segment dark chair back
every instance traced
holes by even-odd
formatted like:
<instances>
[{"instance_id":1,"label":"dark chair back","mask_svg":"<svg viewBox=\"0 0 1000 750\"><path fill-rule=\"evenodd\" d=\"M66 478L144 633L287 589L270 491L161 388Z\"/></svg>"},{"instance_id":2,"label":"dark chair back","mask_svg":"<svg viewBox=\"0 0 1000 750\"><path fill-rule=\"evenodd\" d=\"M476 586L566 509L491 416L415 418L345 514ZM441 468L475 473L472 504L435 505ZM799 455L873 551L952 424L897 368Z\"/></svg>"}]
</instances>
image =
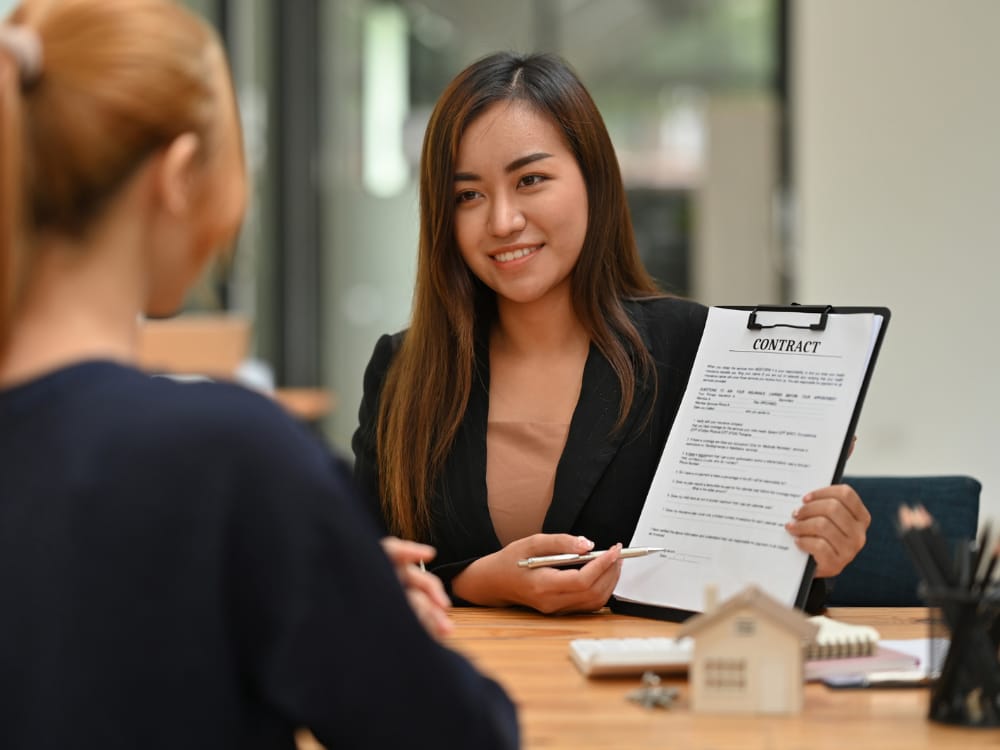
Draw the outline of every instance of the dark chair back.
<instances>
[{"instance_id":1,"label":"dark chair back","mask_svg":"<svg viewBox=\"0 0 1000 750\"><path fill-rule=\"evenodd\" d=\"M937 522L945 538L951 543L975 538L977 532L981 484L969 476L923 476L901 477L879 476L845 476L843 481L855 489L871 513L872 519L865 547L840 575L833 579L827 603L831 606L925 606L918 592L918 575L900 540L897 530L897 515L900 504L923 505Z\"/></svg>"}]
</instances>

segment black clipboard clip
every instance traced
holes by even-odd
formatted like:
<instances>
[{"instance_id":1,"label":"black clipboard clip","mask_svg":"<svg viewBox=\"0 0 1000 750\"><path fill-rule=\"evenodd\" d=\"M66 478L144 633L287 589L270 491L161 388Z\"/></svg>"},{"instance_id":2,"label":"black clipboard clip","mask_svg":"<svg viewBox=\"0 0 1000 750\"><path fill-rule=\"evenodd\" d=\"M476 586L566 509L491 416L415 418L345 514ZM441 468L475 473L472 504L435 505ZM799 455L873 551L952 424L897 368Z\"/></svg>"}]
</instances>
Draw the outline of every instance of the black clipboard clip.
<instances>
[{"instance_id":1,"label":"black clipboard clip","mask_svg":"<svg viewBox=\"0 0 1000 750\"><path fill-rule=\"evenodd\" d=\"M760 330L781 327L819 331L825 330L829 315L833 310L833 306L829 305L821 306L792 305L794 306L757 306L749 314L747 326L748 330ZM803 325L788 323L777 323L766 325L757 322L757 312L772 312L817 314L821 317L814 323Z\"/></svg>"}]
</instances>

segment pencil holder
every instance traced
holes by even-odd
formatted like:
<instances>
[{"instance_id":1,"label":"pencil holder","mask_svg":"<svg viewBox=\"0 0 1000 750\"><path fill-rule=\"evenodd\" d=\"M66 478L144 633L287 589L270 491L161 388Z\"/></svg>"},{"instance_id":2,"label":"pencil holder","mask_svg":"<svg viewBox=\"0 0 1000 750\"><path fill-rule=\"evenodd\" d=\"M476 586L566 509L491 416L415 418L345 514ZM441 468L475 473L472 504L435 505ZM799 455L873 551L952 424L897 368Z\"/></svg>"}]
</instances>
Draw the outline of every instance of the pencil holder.
<instances>
[{"instance_id":1,"label":"pencil holder","mask_svg":"<svg viewBox=\"0 0 1000 750\"><path fill-rule=\"evenodd\" d=\"M946 637L949 645L938 675L931 685L928 718L938 722L968 726L989 727L1000 726L1000 664L997 641L1000 637L997 629L1000 607L992 595L966 589L923 589L923 595L931 608L930 633L932 647Z\"/></svg>"}]
</instances>

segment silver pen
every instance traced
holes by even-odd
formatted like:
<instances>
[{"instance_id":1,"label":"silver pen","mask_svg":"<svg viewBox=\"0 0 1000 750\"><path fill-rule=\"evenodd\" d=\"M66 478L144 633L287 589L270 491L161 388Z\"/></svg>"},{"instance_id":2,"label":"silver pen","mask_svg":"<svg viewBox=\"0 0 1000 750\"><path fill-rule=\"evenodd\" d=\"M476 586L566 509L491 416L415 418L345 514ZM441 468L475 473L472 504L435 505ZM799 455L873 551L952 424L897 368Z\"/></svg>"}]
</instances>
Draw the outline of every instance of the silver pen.
<instances>
[{"instance_id":1,"label":"silver pen","mask_svg":"<svg viewBox=\"0 0 1000 750\"><path fill-rule=\"evenodd\" d=\"M518 566L528 568L547 567L555 567L580 564L588 562L603 554L608 550L597 550L582 554L569 553L526 558L518 561ZM620 558L629 558L645 556L649 554L666 551L666 548L642 547L640 548L623 548L620 552Z\"/></svg>"}]
</instances>

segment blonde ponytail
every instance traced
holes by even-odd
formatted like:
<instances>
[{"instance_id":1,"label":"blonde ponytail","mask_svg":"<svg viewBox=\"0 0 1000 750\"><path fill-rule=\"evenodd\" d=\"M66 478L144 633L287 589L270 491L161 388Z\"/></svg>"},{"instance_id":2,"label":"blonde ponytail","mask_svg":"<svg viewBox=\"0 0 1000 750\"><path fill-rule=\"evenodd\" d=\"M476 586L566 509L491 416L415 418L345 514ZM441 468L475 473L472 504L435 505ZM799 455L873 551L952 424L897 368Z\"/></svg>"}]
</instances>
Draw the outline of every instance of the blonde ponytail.
<instances>
[{"instance_id":1,"label":"blonde ponytail","mask_svg":"<svg viewBox=\"0 0 1000 750\"><path fill-rule=\"evenodd\" d=\"M25 224L23 215L24 195L24 179L22 163L23 145L23 128L22 83L26 77L22 72L25 61L7 45L0 42L0 358L10 334L11 322L16 304L22 268ZM1 35L15 28L4 25L0 30Z\"/></svg>"},{"instance_id":2,"label":"blonde ponytail","mask_svg":"<svg viewBox=\"0 0 1000 750\"><path fill-rule=\"evenodd\" d=\"M222 45L213 30L192 12L168 0L25 0L0 27L0 357L8 340L19 291L30 271L32 238L42 231L78 236L86 232L118 189L150 154L186 131L194 133L209 152L217 142L215 127L220 104L214 73Z\"/></svg>"}]
</instances>

